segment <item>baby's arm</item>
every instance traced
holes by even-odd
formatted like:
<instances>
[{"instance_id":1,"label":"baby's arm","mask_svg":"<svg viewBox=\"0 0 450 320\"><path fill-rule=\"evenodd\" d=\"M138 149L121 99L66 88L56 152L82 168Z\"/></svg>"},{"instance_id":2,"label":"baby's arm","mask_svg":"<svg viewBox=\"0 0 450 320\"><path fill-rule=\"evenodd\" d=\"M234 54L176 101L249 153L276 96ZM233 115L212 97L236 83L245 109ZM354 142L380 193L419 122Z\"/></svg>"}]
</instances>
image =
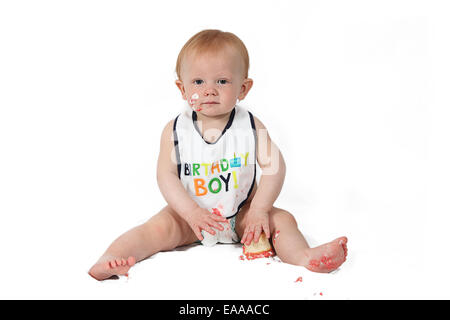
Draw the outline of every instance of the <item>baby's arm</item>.
<instances>
[{"instance_id":1,"label":"baby's arm","mask_svg":"<svg viewBox=\"0 0 450 320\"><path fill-rule=\"evenodd\" d=\"M265 127L260 120L254 117L257 136L257 160L262 172L256 193L250 205L250 209L248 213L249 217L241 242L248 244L253 240L257 242L262 231L264 231L267 237L270 237L268 213L271 209L282 188L286 171L286 166L282 155L275 143L273 143Z\"/></svg>"},{"instance_id":2,"label":"baby's arm","mask_svg":"<svg viewBox=\"0 0 450 320\"><path fill-rule=\"evenodd\" d=\"M225 218L212 214L207 210L198 206L198 204L191 198L182 184L178 176L177 164L174 147L173 130L173 125L174 121L172 119L163 130L161 137L160 150L157 167L157 177L158 185L163 196L171 208L181 216L190 226L199 240L203 240L201 229L215 235L215 231L211 228L213 227L223 231L223 227L217 222L226 222Z\"/></svg>"}]
</instances>

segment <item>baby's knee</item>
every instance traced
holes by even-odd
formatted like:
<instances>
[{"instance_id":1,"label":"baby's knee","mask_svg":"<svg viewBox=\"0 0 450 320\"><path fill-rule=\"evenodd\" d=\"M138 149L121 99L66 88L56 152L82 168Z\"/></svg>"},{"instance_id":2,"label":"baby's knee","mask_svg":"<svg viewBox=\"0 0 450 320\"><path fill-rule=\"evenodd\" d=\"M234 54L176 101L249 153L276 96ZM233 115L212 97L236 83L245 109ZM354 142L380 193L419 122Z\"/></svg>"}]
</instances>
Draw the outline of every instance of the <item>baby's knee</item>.
<instances>
[{"instance_id":1,"label":"baby's knee","mask_svg":"<svg viewBox=\"0 0 450 320\"><path fill-rule=\"evenodd\" d=\"M293 225L297 226L297 222L295 217L289 212L285 210L277 208L274 208L271 214L272 225L276 226L285 225Z\"/></svg>"},{"instance_id":2,"label":"baby's knee","mask_svg":"<svg viewBox=\"0 0 450 320\"><path fill-rule=\"evenodd\" d=\"M147 231L149 235L155 236L159 238L166 238L175 233L177 228L177 223L173 217L169 214L165 213L160 213L150 219L144 224Z\"/></svg>"}]
</instances>

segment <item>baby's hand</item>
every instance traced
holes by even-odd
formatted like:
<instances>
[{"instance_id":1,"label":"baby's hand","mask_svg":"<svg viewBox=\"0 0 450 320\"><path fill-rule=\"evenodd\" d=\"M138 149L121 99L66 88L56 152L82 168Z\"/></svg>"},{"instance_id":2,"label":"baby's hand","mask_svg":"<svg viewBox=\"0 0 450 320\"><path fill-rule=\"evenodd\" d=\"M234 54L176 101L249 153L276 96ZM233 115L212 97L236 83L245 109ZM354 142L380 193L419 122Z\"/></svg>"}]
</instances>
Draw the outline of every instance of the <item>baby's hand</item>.
<instances>
[{"instance_id":1,"label":"baby's hand","mask_svg":"<svg viewBox=\"0 0 450 320\"><path fill-rule=\"evenodd\" d=\"M257 243L263 230L267 238L270 238L269 219L269 214L267 210L255 209L250 208L247 213L246 222L246 227L240 243L245 243L246 245L250 245L252 240Z\"/></svg>"},{"instance_id":2,"label":"baby's hand","mask_svg":"<svg viewBox=\"0 0 450 320\"><path fill-rule=\"evenodd\" d=\"M214 214L213 214L206 209L198 207L198 208L194 210L187 215L185 219L199 240L204 240L200 230L204 230L212 235L215 235L215 231L212 229L213 227L221 231L225 229L217 222L227 222L227 218Z\"/></svg>"}]
</instances>

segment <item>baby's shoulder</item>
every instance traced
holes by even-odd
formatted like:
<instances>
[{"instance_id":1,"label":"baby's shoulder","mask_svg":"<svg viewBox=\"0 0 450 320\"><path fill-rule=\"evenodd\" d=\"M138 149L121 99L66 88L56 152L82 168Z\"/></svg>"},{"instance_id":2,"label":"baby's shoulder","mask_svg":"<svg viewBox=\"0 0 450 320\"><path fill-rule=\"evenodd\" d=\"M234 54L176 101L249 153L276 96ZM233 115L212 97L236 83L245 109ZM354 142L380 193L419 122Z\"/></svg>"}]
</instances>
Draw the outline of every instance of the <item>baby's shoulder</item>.
<instances>
[{"instance_id":1,"label":"baby's shoulder","mask_svg":"<svg viewBox=\"0 0 450 320\"><path fill-rule=\"evenodd\" d=\"M166 124L163 130L173 130L174 125L175 121L175 117L174 119L169 120Z\"/></svg>"},{"instance_id":2,"label":"baby's shoulder","mask_svg":"<svg viewBox=\"0 0 450 320\"><path fill-rule=\"evenodd\" d=\"M170 141L173 141L173 132L174 128L175 118L167 122L163 128L161 135L161 143L170 143Z\"/></svg>"},{"instance_id":3,"label":"baby's shoulder","mask_svg":"<svg viewBox=\"0 0 450 320\"><path fill-rule=\"evenodd\" d=\"M163 129L163 132L169 132L174 130L175 129L175 125L176 121L178 123L180 122L180 118L181 114L179 114L175 116L167 122Z\"/></svg>"},{"instance_id":4,"label":"baby's shoulder","mask_svg":"<svg viewBox=\"0 0 450 320\"><path fill-rule=\"evenodd\" d=\"M259 118L252 113L252 116L255 124L255 128L258 130L259 129L266 129L265 125L262 122Z\"/></svg>"}]
</instances>

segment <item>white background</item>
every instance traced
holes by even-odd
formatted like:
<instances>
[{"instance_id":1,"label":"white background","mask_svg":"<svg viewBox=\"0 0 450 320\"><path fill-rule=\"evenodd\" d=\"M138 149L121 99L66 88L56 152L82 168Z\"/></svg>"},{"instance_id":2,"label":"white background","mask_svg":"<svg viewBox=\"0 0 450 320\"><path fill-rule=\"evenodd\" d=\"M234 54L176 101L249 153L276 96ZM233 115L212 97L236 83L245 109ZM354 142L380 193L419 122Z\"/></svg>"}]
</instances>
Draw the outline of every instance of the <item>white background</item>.
<instances>
[{"instance_id":1,"label":"white background","mask_svg":"<svg viewBox=\"0 0 450 320\"><path fill-rule=\"evenodd\" d=\"M0 1L0 275L0 298L177 299L406 299L429 298L448 299L448 240L450 179L449 123L450 53L448 12L444 1L225 1ZM323 275L273 261L239 261L240 246L192 247L156 255L131 269L130 278L97 282L86 274L90 267L118 235L153 216L165 205L156 182L156 165L161 131L167 122L176 116L184 103L175 85L175 63L179 50L193 34L208 27L236 33L246 44L250 54L250 75L255 85L242 104L264 123L286 159L287 173L284 187L275 205L293 213L312 247L346 234L349 238L349 259L336 273ZM302 275L303 283L293 282Z\"/></svg>"}]
</instances>

